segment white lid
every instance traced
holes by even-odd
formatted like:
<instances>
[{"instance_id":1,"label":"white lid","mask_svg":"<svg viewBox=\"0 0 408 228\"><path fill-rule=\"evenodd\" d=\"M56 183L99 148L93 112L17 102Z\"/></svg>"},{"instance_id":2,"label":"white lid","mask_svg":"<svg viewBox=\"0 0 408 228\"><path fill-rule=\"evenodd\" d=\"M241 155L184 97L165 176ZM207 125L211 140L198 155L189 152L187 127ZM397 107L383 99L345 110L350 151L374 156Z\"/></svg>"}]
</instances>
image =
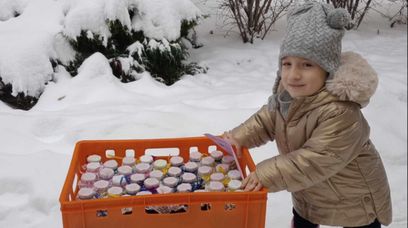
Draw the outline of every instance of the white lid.
<instances>
[{"instance_id":1,"label":"white lid","mask_svg":"<svg viewBox=\"0 0 408 228\"><path fill-rule=\"evenodd\" d=\"M236 190L240 189L242 183L240 182L242 181L236 180L231 180L230 182L229 180L228 187L228 188L232 190Z\"/></svg>"},{"instance_id":2,"label":"white lid","mask_svg":"<svg viewBox=\"0 0 408 228\"><path fill-rule=\"evenodd\" d=\"M234 157L230 155L227 155L222 158L222 163L231 165L234 161Z\"/></svg>"},{"instance_id":3,"label":"white lid","mask_svg":"<svg viewBox=\"0 0 408 228\"><path fill-rule=\"evenodd\" d=\"M159 180L160 180L162 179L164 175L162 171L158 170L154 170L149 173L149 177L155 178Z\"/></svg>"},{"instance_id":4,"label":"white lid","mask_svg":"<svg viewBox=\"0 0 408 228\"><path fill-rule=\"evenodd\" d=\"M94 155L90 155L87 157L87 161L88 163L95 162L100 162L101 160L101 156L100 156L96 154L92 154Z\"/></svg>"},{"instance_id":5,"label":"white lid","mask_svg":"<svg viewBox=\"0 0 408 228\"><path fill-rule=\"evenodd\" d=\"M135 168L136 172L139 173L145 173L149 172L151 167L150 166L149 164L145 163L140 163L136 165Z\"/></svg>"},{"instance_id":6,"label":"white lid","mask_svg":"<svg viewBox=\"0 0 408 228\"><path fill-rule=\"evenodd\" d=\"M131 182L136 183L138 183L144 181L146 179L146 175L141 173L135 173L137 174L132 174L130 177Z\"/></svg>"},{"instance_id":7,"label":"white lid","mask_svg":"<svg viewBox=\"0 0 408 228\"><path fill-rule=\"evenodd\" d=\"M179 156L174 156L170 158L170 162L172 166L181 166L184 162L184 161L183 157Z\"/></svg>"},{"instance_id":8,"label":"white lid","mask_svg":"<svg viewBox=\"0 0 408 228\"><path fill-rule=\"evenodd\" d=\"M209 166L213 166L215 162L215 159L212 157L208 156L201 159L201 164L204 165Z\"/></svg>"},{"instance_id":9,"label":"white lid","mask_svg":"<svg viewBox=\"0 0 408 228\"><path fill-rule=\"evenodd\" d=\"M183 182L188 183L194 182L196 180L196 176L195 174L186 172L187 173L182 174L182 176L181 177Z\"/></svg>"},{"instance_id":10,"label":"white lid","mask_svg":"<svg viewBox=\"0 0 408 228\"><path fill-rule=\"evenodd\" d=\"M124 175L128 175L132 174L132 168L130 166L124 165L119 167L118 168L118 173Z\"/></svg>"},{"instance_id":11,"label":"white lid","mask_svg":"<svg viewBox=\"0 0 408 228\"><path fill-rule=\"evenodd\" d=\"M126 180L124 176L125 175L116 175L112 177L112 184L116 186L121 186L126 184Z\"/></svg>"},{"instance_id":12,"label":"white lid","mask_svg":"<svg viewBox=\"0 0 408 228\"><path fill-rule=\"evenodd\" d=\"M98 190L103 190L108 188L109 186L109 182L105 180L99 180L94 183L94 188L96 188Z\"/></svg>"},{"instance_id":13,"label":"white lid","mask_svg":"<svg viewBox=\"0 0 408 228\"><path fill-rule=\"evenodd\" d=\"M123 191L123 189L122 188L117 186L112 186L114 187L110 187L107 192L108 192L108 195L117 196L118 196L122 195Z\"/></svg>"},{"instance_id":14,"label":"white lid","mask_svg":"<svg viewBox=\"0 0 408 228\"><path fill-rule=\"evenodd\" d=\"M107 180L112 178L114 175L114 171L110 168L102 168L102 170L101 168L99 172L99 176L102 180L103 179Z\"/></svg>"},{"instance_id":15,"label":"white lid","mask_svg":"<svg viewBox=\"0 0 408 228\"><path fill-rule=\"evenodd\" d=\"M208 175L212 173L212 168L208 166L202 166L198 168L198 175L201 176Z\"/></svg>"},{"instance_id":16,"label":"white lid","mask_svg":"<svg viewBox=\"0 0 408 228\"><path fill-rule=\"evenodd\" d=\"M110 159L112 160L108 160L104 162L103 166L107 168L114 169L114 170L117 169L118 165L118 162L116 160Z\"/></svg>"},{"instance_id":17,"label":"white lid","mask_svg":"<svg viewBox=\"0 0 408 228\"><path fill-rule=\"evenodd\" d=\"M156 189L159 194L165 194L172 193L173 191L173 189L167 186L161 185L163 186L161 186Z\"/></svg>"},{"instance_id":18,"label":"white lid","mask_svg":"<svg viewBox=\"0 0 408 228\"><path fill-rule=\"evenodd\" d=\"M187 162L184 166L186 171L191 172L193 172L197 170L198 168L198 167L197 163L193 162Z\"/></svg>"},{"instance_id":19,"label":"white lid","mask_svg":"<svg viewBox=\"0 0 408 228\"><path fill-rule=\"evenodd\" d=\"M95 193L92 188L81 188L78 192L78 197L81 199L91 199L94 195Z\"/></svg>"},{"instance_id":20,"label":"white lid","mask_svg":"<svg viewBox=\"0 0 408 228\"><path fill-rule=\"evenodd\" d=\"M228 173L228 177L233 180L236 180L241 179L241 175L239 171L235 169L234 170L230 170Z\"/></svg>"},{"instance_id":21,"label":"white lid","mask_svg":"<svg viewBox=\"0 0 408 228\"><path fill-rule=\"evenodd\" d=\"M210 156L214 158L215 160L219 160L222 159L223 156L223 152L219 151L220 150L216 150L211 152L210 151Z\"/></svg>"},{"instance_id":22,"label":"white lid","mask_svg":"<svg viewBox=\"0 0 408 228\"><path fill-rule=\"evenodd\" d=\"M174 187L178 184L179 180L178 178L174 177L167 177L163 179L163 184L169 187Z\"/></svg>"},{"instance_id":23,"label":"white lid","mask_svg":"<svg viewBox=\"0 0 408 228\"><path fill-rule=\"evenodd\" d=\"M137 196L142 195L152 195L152 192L148 191L141 191L136 194Z\"/></svg>"},{"instance_id":24,"label":"white lid","mask_svg":"<svg viewBox=\"0 0 408 228\"><path fill-rule=\"evenodd\" d=\"M132 183L125 186L126 193L127 192L129 194L133 195L140 191L141 187L136 183Z\"/></svg>"},{"instance_id":25,"label":"white lid","mask_svg":"<svg viewBox=\"0 0 408 228\"><path fill-rule=\"evenodd\" d=\"M159 159L155 161L154 160L153 165L154 169L161 169L159 170L166 168L167 164L167 161L163 159Z\"/></svg>"},{"instance_id":26,"label":"white lid","mask_svg":"<svg viewBox=\"0 0 408 228\"><path fill-rule=\"evenodd\" d=\"M218 164L216 167L216 172L219 172L227 174L227 173L229 170L229 165L227 164Z\"/></svg>"},{"instance_id":27,"label":"white lid","mask_svg":"<svg viewBox=\"0 0 408 228\"><path fill-rule=\"evenodd\" d=\"M204 189L198 189L193 192L208 192Z\"/></svg>"},{"instance_id":28,"label":"white lid","mask_svg":"<svg viewBox=\"0 0 408 228\"><path fill-rule=\"evenodd\" d=\"M155 178L148 178L144 180L144 186L148 189L157 188L159 185L159 180L158 180Z\"/></svg>"},{"instance_id":29,"label":"white lid","mask_svg":"<svg viewBox=\"0 0 408 228\"><path fill-rule=\"evenodd\" d=\"M224 189L224 187L223 183L222 183L218 181L211 181L208 185L208 190L211 191L223 191Z\"/></svg>"},{"instance_id":30,"label":"white lid","mask_svg":"<svg viewBox=\"0 0 408 228\"><path fill-rule=\"evenodd\" d=\"M170 176L177 177L181 175L182 171L179 167L170 167L168 170L167 174Z\"/></svg>"},{"instance_id":31,"label":"white lid","mask_svg":"<svg viewBox=\"0 0 408 228\"><path fill-rule=\"evenodd\" d=\"M89 172L82 174L81 179L81 181L87 181L87 182L91 181L95 181L96 179L96 174L94 173L87 173Z\"/></svg>"},{"instance_id":32,"label":"white lid","mask_svg":"<svg viewBox=\"0 0 408 228\"><path fill-rule=\"evenodd\" d=\"M222 173L218 172L211 174L210 179L212 181L223 181L225 177L226 176Z\"/></svg>"},{"instance_id":33,"label":"white lid","mask_svg":"<svg viewBox=\"0 0 408 228\"><path fill-rule=\"evenodd\" d=\"M194 151L196 152L191 152L190 155L190 161L194 161L197 162L201 160L202 156L203 155L199 152Z\"/></svg>"},{"instance_id":34,"label":"white lid","mask_svg":"<svg viewBox=\"0 0 408 228\"><path fill-rule=\"evenodd\" d=\"M146 163L151 164L153 161L153 157L150 155L143 155L140 157L140 161L143 163Z\"/></svg>"},{"instance_id":35,"label":"white lid","mask_svg":"<svg viewBox=\"0 0 408 228\"><path fill-rule=\"evenodd\" d=\"M191 184L187 183L183 183L177 186L177 191L180 192L190 192L192 191L192 187Z\"/></svg>"},{"instance_id":36,"label":"white lid","mask_svg":"<svg viewBox=\"0 0 408 228\"><path fill-rule=\"evenodd\" d=\"M134 166L136 162L135 158L133 157L124 157L122 160L122 165L125 166Z\"/></svg>"},{"instance_id":37,"label":"white lid","mask_svg":"<svg viewBox=\"0 0 408 228\"><path fill-rule=\"evenodd\" d=\"M100 163L94 162L90 162L92 163L88 163L86 166L86 171L89 172L95 172L101 167Z\"/></svg>"}]
</instances>

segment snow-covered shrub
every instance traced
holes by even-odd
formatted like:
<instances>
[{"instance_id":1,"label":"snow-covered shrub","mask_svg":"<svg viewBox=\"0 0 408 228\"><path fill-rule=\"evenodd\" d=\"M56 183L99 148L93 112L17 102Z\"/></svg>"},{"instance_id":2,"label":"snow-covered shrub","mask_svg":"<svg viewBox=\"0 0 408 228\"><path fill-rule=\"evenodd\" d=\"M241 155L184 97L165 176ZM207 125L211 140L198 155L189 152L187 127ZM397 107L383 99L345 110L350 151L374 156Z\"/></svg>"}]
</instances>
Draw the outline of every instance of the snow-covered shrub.
<instances>
[{"instance_id":1,"label":"snow-covered shrub","mask_svg":"<svg viewBox=\"0 0 408 228\"><path fill-rule=\"evenodd\" d=\"M17 16L21 15L21 14L26 6L28 0L1 0L0 3L0 21L5 21L11 18L17 17Z\"/></svg>"},{"instance_id":2,"label":"snow-covered shrub","mask_svg":"<svg viewBox=\"0 0 408 228\"><path fill-rule=\"evenodd\" d=\"M63 33L76 52L75 60L67 64L67 70L73 75L77 75L77 70L83 61L95 52L100 52L109 59L113 74L124 82L132 81L137 78L137 74L143 71L149 71L154 78L170 86L184 74L189 74L202 70L197 64L186 63L188 55L187 48L182 42L188 40L192 41L191 36L194 27L201 16L200 11L188 0L169 1L165 0L132 0L128 1L120 0L102 0L95 1L89 0L85 2L77 2L69 7L65 21L65 26Z\"/></svg>"}]
</instances>

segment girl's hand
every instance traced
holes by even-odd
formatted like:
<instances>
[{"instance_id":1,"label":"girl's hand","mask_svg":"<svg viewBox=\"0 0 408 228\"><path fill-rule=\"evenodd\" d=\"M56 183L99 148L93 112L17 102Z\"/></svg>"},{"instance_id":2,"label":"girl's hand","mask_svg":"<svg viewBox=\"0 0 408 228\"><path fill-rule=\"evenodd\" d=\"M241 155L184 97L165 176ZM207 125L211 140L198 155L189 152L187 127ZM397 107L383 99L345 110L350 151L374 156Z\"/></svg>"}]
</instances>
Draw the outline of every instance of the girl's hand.
<instances>
[{"instance_id":1,"label":"girl's hand","mask_svg":"<svg viewBox=\"0 0 408 228\"><path fill-rule=\"evenodd\" d=\"M224 132L222 136L222 138L228 142L235 147L237 153L237 157L240 158L241 158L242 152L241 145L233 138L231 133L229 132Z\"/></svg>"},{"instance_id":2,"label":"girl's hand","mask_svg":"<svg viewBox=\"0 0 408 228\"><path fill-rule=\"evenodd\" d=\"M255 172L251 172L243 181L241 187L244 191L257 191L261 190L263 186L259 180L259 179L256 173Z\"/></svg>"}]
</instances>

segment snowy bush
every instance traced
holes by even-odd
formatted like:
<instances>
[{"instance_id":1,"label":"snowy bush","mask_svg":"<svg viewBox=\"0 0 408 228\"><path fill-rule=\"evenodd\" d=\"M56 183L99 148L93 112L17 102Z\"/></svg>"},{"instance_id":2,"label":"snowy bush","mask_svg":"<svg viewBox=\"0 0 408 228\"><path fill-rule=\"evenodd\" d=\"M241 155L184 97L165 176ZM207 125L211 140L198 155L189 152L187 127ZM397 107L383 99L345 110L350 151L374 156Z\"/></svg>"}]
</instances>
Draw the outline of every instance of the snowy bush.
<instances>
[{"instance_id":1,"label":"snowy bush","mask_svg":"<svg viewBox=\"0 0 408 228\"><path fill-rule=\"evenodd\" d=\"M11 18L17 17L17 16L21 15L23 11L27 4L27 1L29 0L1 0L0 3L0 21L5 21Z\"/></svg>"}]
</instances>

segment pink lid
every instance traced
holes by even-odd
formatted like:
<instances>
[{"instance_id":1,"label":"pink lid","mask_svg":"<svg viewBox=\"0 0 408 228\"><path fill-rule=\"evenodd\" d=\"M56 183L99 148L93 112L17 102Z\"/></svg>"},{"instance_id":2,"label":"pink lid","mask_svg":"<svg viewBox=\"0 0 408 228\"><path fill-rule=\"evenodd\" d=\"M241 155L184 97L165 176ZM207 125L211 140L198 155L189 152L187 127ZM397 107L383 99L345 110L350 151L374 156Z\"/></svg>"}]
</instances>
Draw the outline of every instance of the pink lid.
<instances>
[{"instance_id":1,"label":"pink lid","mask_svg":"<svg viewBox=\"0 0 408 228\"><path fill-rule=\"evenodd\" d=\"M218 161L219 160L221 160L223 156L223 152L216 150L211 152L210 151L210 156L214 158L214 159Z\"/></svg>"},{"instance_id":2,"label":"pink lid","mask_svg":"<svg viewBox=\"0 0 408 228\"><path fill-rule=\"evenodd\" d=\"M153 161L153 157L150 155L143 155L140 157L140 161L143 163L146 163L151 164Z\"/></svg>"},{"instance_id":3,"label":"pink lid","mask_svg":"<svg viewBox=\"0 0 408 228\"><path fill-rule=\"evenodd\" d=\"M211 191L218 191L216 192L222 191L224 190L224 186L223 183L216 181L211 181L208 186L208 190Z\"/></svg>"},{"instance_id":4,"label":"pink lid","mask_svg":"<svg viewBox=\"0 0 408 228\"><path fill-rule=\"evenodd\" d=\"M181 175L182 171L179 167L170 167L168 170L167 174L170 176L177 177Z\"/></svg>"},{"instance_id":5,"label":"pink lid","mask_svg":"<svg viewBox=\"0 0 408 228\"><path fill-rule=\"evenodd\" d=\"M234 157L229 155L227 155L222 158L222 163L231 165L234 161Z\"/></svg>"},{"instance_id":6,"label":"pink lid","mask_svg":"<svg viewBox=\"0 0 408 228\"><path fill-rule=\"evenodd\" d=\"M114 175L114 171L110 168L104 168L100 169L99 173L99 177L102 179L107 180L111 179Z\"/></svg>"},{"instance_id":7,"label":"pink lid","mask_svg":"<svg viewBox=\"0 0 408 228\"><path fill-rule=\"evenodd\" d=\"M173 189L167 186L163 186L165 185L161 186L156 189L159 194L165 194L172 193L173 191Z\"/></svg>"},{"instance_id":8,"label":"pink lid","mask_svg":"<svg viewBox=\"0 0 408 228\"><path fill-rule=\"evenodd\" d=\"M94 188L98 191L102 191L107 190L109 186L109 182L105 180L99 180L94 183Z\"/></svg>"},{"instance_id":9,"label":"pink lid","mask_svg":"<svg viewBox=\"0 0 408 228\"><path fill-rule=\"evenodd\" d=\"M134 166L136 162L136 159L133 157L124 157L122 160L122 166Z\"/></svg>"},{"instance_id":10,"label":"pink lid","mask_svg":"<svg viewBox=\"0 0 408 228\"><path fill-rule=\"evenodd\" d=\"M177 191L180 192L190 192L192 191L192 187L191 184L187 183L183 183L177 186Z\"/></svg>"},{"instance_id":11,"label":"pink lid","mask_svg":"<svg viewBox=\"0 0 408 228\"><path fill-rule=\"evenodd\" d=\"M108 192L108 195L113 196L119 196L123 194L123 190L122 188L117 186L112 186L114 187L110 187L107 192Z\"/></svg>"},{"instance_id":12,"label":"pink lid","mask_svg":"<svg viewBox=\"0 0 408 228\"><path fill-rule=\"evenodd\" d=\"M236 180L241 179L241 175L239 171L235 169L234 170L230 170L228 173L228 177L233 180Z\"/></svg>"},{"instance_id":13,"label":"pink lid","mask_svg":"<svg viewBox=\"0 0 408 228\"><path fill-rule=\"evenodd\" d=\"M149 173L149 177L159 179L157 180L161 180L162 179L164 175L162 171L158 170L154 170Z\"/></svg>"},{"instance_id":14,"label":"pink lid","mask_svg":"<svg viewBox=\"0 0 408 228\"><path fill-rule=\"evenodd\" d=\"M153 162L153 168L156 169L161 170L165 168L166 168L167 164L167 161L163 159L159 159Z\"/></svg>"},{"instance_id":15,"label":"pink lid","mask_svg":"<svg viewBox=\"0 0 408 228\"><path fill-rule=\"evenodd\" d=\"M140 191L141 187L136 183L132 183L125 186L126 193L131 194L129 195L134 195L138 192Z\"/></svg>"},{"instance_id":16,"label":"pink lid","mask_svg":"<svg viewBox=\"0 0 408 228\"><path fill-rule=\"evenodd\" d=\"M87 157L87 161L88 163L95 162L99 163L101 160L101 156L100 156L96 154L92 154L94 155L90 155Z\"/></svg>"},{"instance_id":17,"label":"pink lid","mask_svg":"<svg viewBox=\"0 0 408 228\"><path fill-rule=\"evenodd\" d=\"M94 189L88 188L81 188L78 192L78 198L81 199L89 199L93 198L93 197L95 193L93 190Z\"/></svg>"},{"instance_id":18,"label":"pink lid","mask_svg":"<svg viewBox=\"0 0 408 228\"><path fill-rule=\"evenodd\" d=\"M199 176L210 175L212 172L212 168L208 166L202 166L198 168L198 174Z\"/></svg>"},{"instance_id":19,"label":"pink lid","mask_svg":"<svg viewBox=\"0 0 408 228\"><path fill-rule=\"evenodd\" d=\"M229 165L227 164L218 164L216 167L216 172L219 172L227 174L229 170Z\"/></svg>"},{"instance_id":20,"label":"pink lid","mask_svg":"<svg viewBox=\"0 0 408 228\"><path fill-rule=\"evenodd\" d=\"M169 187L174 187L178 184L179 180L178 178L174 177L167 177L163 179L163 184Z\"/></svg>"},{"instance_id":21,"label":"pink lid","mask_svg":"<svg viewBox=\"0 0 408 228\"><path fill-rule=\"evenodd\" d=\"M118 168L118 173L122 175L128 175L132 174L132 168L130 166L124 165L119 167Z\"/></svg>"},{"instance_id":22,"label":"pink lid","mask_svg":"<svg viewBox=\"0 0 408 228\"><path fill-rule=\"evenodd\" d=\"M190 155L190 161L197 162L199 162L201 160L202 156L203 155L199 152L191 152Z\"/></svg>"},{"instance_id":23,"label":"pink lid","mask_svg":"<svg viewBox=\"0 0 408 228\"><path fill-rule=\"evenodd\" d=\"M86 166L86 171L89 172L97 172L101 166L100 163L92 162L93 163L88 163Z\"/></svg>"},{"instance_id":24,"label":"pink lid","mask_svg":"<svg viewBox=\"0 0 408 228\"><path fill-rule=\"evenodd\" d=\"M96 179L96 174L94 173L87 173L89 172L82 174L81 179L81 181L89 182L97 180Z\"/></svg>"},{"instance_id":25,"label":"pink lid","mask_svg":"<svg viewBox=\"0 0 408 228\"><path fill-rule=\"evenodd\" d=\"M157 188L159 185L159 180L158 180L155 178L147 178L146 180L145 178L144 185L147 189Z\"/></svg>"},{"instance_id":26,"label":"pink lid","mask_svg":"<svg viewBox=\"0 0 408 228\"><path fill-rule=\"evenodd\" d=\"M135 170L138 173L146 173L150 171L151 167L149 164L145 163L140 163L136 165Z\"/></svg>"},{"instance_id":27,"label":"pink lid","mask_svg":"<svg viewBox=\"0 0 408 228\"><path fill-rule=\"evenodd\" d=\"M223 181L225 177L226 176L222 173L218 172L211 174L210 179L212 181Z\"/></svg>"},{"instance_id":28,"label":"pink lid","mask_svg":"<svg viewBox=\"0 0 408 228\"><path fill-rule=\"evenodd\" d=\"M209 166L213 166L215 162L215 159L212 157L208 156L203 158L202 157L201 164L202 165Z\"/></svg>"},{"instance_id":29,"label":"pink lid","mask_svg":"<svg viewBox=\"0 0 408 228\"><path fill-rule=\"evenodd\" d=\"M182 174L181 178L184 183L190 183L195 181L196 180L196 176L195 174L186 172L187 173Z\"/></svg>"},{"instance_id":30,"label":"pink lid","mask_svg":"<svg viewBox=\"0 0 408 228\"><path fill-rule=\"evenodd\" d=\"M152 195L152 192L148 191L141 191L136 194L137 196L142 195Z\"/></svg>"},{"instance_id":31,"label":"pink lid","mask_svg":"<svg viewBox=\"0 0 408 228\"><path fill-rule=\"evenodd\" d=\"M183 157L178 156L174 156L170 158L170 162L172 166L177 166L177 167L182 165L184 162L184 161Z\"/></svg>"},{"instance_id":32,"label":"pink lid","mask_svg":"<svg viewBox=\"0 0 408 228\"><path fill-rule=\"evenodd\" d=\"M198 168L198 167L197 163L193 162L187 162L184 166L186 171L189 172L195 172Z\"/></svg>"},{"instance_id":33,"label":"pink lid","mask_svg":"<svg viewBox=\"0 0 408 228\"><path fill-rule=\"evenodd\" d=\"M115 186L124 186L126 184L126 180L124 176L125 175L116 175L112 177L112 184Z\"/></svg>"},{"instance_id":34,"label":"pink lid","mask_svg":"<svg viewBox=\"0 0 408 228\"><path fill-rule=\"evenodd\" d=\"M141 183L146 179L146 175L141 173L135 173L137 174L132 174L130 177L131 182L134 183Z\"/></svg>"},{"instance_id":35,"label":"pink lid","mask_svg":"<svg viewBox=\"0 0 408 228\"><path fill-rule=\"evenodd\" d=\"M114 170L118 168L118 163L117 161L112 159L113 160L108 160L105 162L104 162L103 166L107 168L113 169Z\"/></svg>"}]
</instances>

